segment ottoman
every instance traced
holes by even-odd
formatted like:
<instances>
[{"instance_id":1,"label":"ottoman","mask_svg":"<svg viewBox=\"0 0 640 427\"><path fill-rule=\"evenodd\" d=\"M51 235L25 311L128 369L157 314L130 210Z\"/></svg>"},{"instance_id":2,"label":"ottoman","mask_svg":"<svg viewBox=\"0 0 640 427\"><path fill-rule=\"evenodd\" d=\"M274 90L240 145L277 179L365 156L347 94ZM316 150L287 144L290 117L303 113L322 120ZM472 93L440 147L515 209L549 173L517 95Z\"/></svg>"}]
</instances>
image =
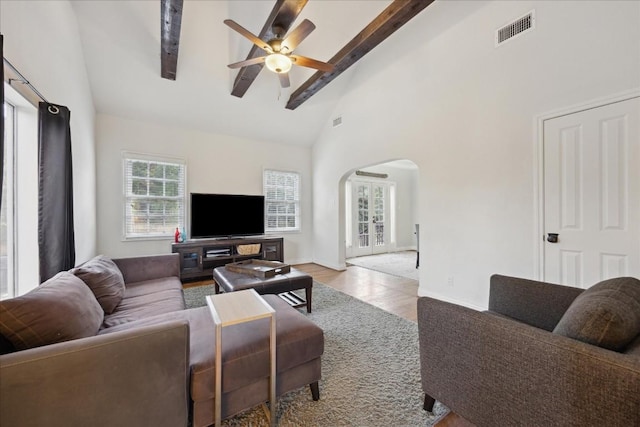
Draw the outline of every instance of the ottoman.
<instances>
[{"instance_id":1,"label":"ottoman","mask_svg":"<svg viewBox=\"0 0 640 427\"><path fill-rule=\"evenodd\" d=\"M222 266L214 269L213 273L213 277L215 284L215 294L219 293L221 288L226 292L230 292L249 289L255 289L260 295L269 294L277 294L295 308L306 306L307 313L311 313L312 293L313 280L311 276L293 268L291 268L289 273L283 274L279 274L270 278L261 278L246 274L233 272ZM290 291L304 289L306 301Z\"/></svg>"},{"instance_id":2,"label":"ottoman","mask_svg":"<svg viewBox=\"0 0 640 427\"><path fill-rule=\"evenodd\" d=\"M222 328L222 419L227 418L267 401L269 397L269 319L262 319L249 323L241 323ZM280 396L297 389L308 386L314 401L320 398L319 382L321 378L321 357L324 351L324 332L303 314L296 310L276 295L265 295L264 299L276 312L276 395ZM214 424L215 374L215 341L215 328L208 306L180 311L175 315L189 319L190 335L190 368L191 372L190 393L192 401L193 427L204 427Z\"/></svg>"}]
</instances>

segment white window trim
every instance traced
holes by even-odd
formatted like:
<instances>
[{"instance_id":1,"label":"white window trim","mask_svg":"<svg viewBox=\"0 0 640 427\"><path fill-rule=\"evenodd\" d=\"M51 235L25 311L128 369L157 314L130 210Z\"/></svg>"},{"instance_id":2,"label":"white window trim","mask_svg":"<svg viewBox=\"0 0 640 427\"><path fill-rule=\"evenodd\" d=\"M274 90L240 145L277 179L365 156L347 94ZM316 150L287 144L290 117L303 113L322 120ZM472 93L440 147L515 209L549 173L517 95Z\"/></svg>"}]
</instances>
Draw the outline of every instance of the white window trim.
<instances>
[{"instance_id":1,"label":"white window trim","mask_svg":"<svg viewBox=\"0 0 640 427\"><path fill-rule=\"evenodd\" d=\"M302 178L302 174L297 171L273 169L274 168L265 168L263 171L263 194L265 198L265 234L301 233L302 229ZM295 174L298 178L298 199L296 200L297 206L297 223L295 228L268 228L268 210L267 205L269 201L267 197L266 184L266 172L273 172L287 174Z\"/></svg>"},{"instance_id":2,"label":"white window trim","mask_svg":"<svg viewBox=\"0 0 640 427\"><path fill-rule=\"evenodd\" d=\"M18 282L17 253L17 212L16 208L17 188L16 184L17 176L17 163L16 159L17 137L17 119L18 109L10 99L5 99L4 102L7 105L11 115L10 120L10 129L5 127L5 134L6 138L4 142L5 154L4 160L6 168L4 168L5 178L2 185L6 185L7 191L6 198L2 202L3 207L6 211L7 228L6 233L6 250L7 248L6 263L7 274L6 281L6 292L0 292L0 299L5 299L12 298L18 294L17 286ZM4 105L0 105L0 108L4 109ZM5 115L0 118L5 120Z\"/></svg>"},{"instance_id":3,"label":"white window trim","mask_svg":"<svg viewBox=\"0 0 640 427\"><path fill-rule=\"evenodd\" d=\"M125 242L138 241L146 241L174 239L175 228L169 230L165 233L159 234L155 234L128 236L126 228L127 206L126 207L127 199L126 164L126 160L133 160L154 161L164 163L172 163L182 165L184 173L183 178L183 195L182 199L183 207L183 219L182 224L175 224L181 229L186 226L188 212L187 207L187 164L185 159L145 153L128 151L122 151L121 167L122 191L122 214L121 218L122 224L122 230L121 241Z\"/></svg>"},{"instance_id":4,"label":"white window trim","mask_svg":"<svg viewBox=\"0 0 640 427\"><path fill-rule=\"evenodd\" d=\"M15 143L13 156L14 174L14 200L12 204L15 217L14 229L15 243L13 249L14 263L14 296L22 295L35 288L40 284L38 269L32 267L38 264L39 257L38 250L38 183L37 146L38 142L37 133L37 108L11 86L6 83L0 82L5 87L5 101L14 105Z\"/></svg>"}]
</instances>

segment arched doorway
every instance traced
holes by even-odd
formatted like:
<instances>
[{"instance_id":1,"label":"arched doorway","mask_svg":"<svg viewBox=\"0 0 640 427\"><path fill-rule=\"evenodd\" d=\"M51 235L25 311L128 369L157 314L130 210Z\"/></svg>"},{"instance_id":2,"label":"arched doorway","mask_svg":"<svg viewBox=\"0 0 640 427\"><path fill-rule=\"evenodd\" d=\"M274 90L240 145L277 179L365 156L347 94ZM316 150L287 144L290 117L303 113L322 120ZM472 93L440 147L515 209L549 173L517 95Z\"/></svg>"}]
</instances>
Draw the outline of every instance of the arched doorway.
<instances>
[{"instance_id":1,"label":"arched doorway","mask_svg":"<svg viewBox=\"0 0 640 427\"><path fill-rule=\"evenodd\" d=\"M366 267L371 266L379 271L385 271L385 267L375 268L377 261L387 264L389 273L417 279L416 265L417 245L416 225L418 221L418 166L410 160L395 160L361 168L348 172L342 181L344 198L342 217L344 226L345 260ZM398 264L408 262L405 267Z\"/></svg>"}]
</instances>

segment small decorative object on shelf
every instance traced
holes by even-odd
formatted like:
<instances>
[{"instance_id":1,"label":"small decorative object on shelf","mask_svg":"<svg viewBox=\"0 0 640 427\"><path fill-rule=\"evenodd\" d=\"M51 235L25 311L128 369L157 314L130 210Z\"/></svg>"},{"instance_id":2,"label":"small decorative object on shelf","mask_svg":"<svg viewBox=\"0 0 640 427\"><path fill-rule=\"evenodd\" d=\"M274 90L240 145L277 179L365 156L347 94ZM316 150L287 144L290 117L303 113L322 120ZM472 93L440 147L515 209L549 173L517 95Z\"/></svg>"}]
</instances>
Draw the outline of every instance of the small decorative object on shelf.
<instances>
[{"instance_id":1,"label":"small decorative object on shelf","mask_svg":"<svg viewBox=\"0 0 640 427\"><path fill-rule=\"evenodd\" d=\"M179 243L182 241L180 240L181 234L178 227L176 227L176 230L174 236L174 241L175 243Z\"/></svg>"},{"instance_id":2,"label":"small decorative object on shelf","mask_svg":"<svg viewBox=\"0 0 640 427\"><path fill-rule=\"evenodd\" d=\"M254 255L260 253L261 243L256 243L258 244L249 244L237 245L236 248L238 254L243 255Z\"/></svg>"},{"instance_id":3,"label":"small decorative object on shelf","mask_svg":"<svg viewBox=\"0 0 640 427\"><path fill-rule=\"evenodd\" d=\"M184 226L183 225L181 234L181 238L180 242L186 242L187 238L187 236L186 231Z\"/></svg>"}]
</instances>

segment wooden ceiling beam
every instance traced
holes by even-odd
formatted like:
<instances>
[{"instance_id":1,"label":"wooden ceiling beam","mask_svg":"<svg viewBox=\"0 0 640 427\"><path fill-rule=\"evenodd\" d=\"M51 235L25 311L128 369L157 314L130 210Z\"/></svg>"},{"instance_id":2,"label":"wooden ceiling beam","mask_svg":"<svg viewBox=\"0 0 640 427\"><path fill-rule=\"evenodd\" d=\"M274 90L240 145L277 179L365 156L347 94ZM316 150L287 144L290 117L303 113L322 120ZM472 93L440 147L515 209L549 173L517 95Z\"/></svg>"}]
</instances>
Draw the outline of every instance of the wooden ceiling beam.
<instances>
[{"instance_id":1,"label":"wooden ceiling beam","mask_svg":"<svg viewBox=\"0 0 640 427\"><path fill-rule=\"evenodd\" d=\"M334 65L334 70L330 72L317 71L292 94L286 106L287 109L294 110L337 77L415 16L435 0L394 0L391 4L346 45L327 62Z\"/></svg>"},{"instance_id":2,"label":"wooden ceiling beam","mask_svg":"<svg viewBox=\"0 0 640 427\"><path fill-rule=\"evenodd\" d=\"M264 41L268 41L276 37L274 30L275 27L280 28L285 35L306 4L308 0L277 0L258 37ZM236 76L231 94L237 97L243 97L265 64L256 64L241 68ZM264 54L264 51L253 45L246 59L251 59Z\"/></svg>"},{"instance_id":3,"label":"wooden ceiling beam","mask_svg":"<svg viewBox=\"0 0 640 427\"><path fill-rule=\"evenodd\" d=\"M177 65L180 36L182 14L183 4L183 0L161 0L161 77L167 79L172 80L176 80Z\"/></svg>"}]
</instances>

